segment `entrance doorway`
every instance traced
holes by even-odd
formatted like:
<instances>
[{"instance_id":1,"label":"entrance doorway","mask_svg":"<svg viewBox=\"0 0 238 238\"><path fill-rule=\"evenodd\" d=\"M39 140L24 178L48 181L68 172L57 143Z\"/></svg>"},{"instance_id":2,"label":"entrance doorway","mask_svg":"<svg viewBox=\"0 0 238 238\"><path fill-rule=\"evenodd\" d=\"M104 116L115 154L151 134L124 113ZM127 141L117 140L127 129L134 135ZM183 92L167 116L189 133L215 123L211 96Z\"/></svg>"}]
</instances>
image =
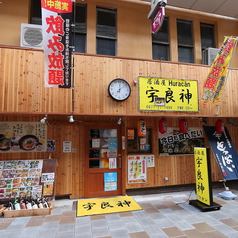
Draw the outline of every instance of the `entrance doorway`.
<instances>
[{"instance_id":1,"label":"entrance doorway","mask_svg":"<svg viewBox=\"0 0 238 238\"><path fill-rule=\"evenodd\" d=\"M94 125L90 126L85 126L85 140L86 144L85 153L85 174L84 178L85 184L85 198L114 196L121 195L122 191L121 178L122 167L121 154L121 137L120 126L114 125L110 126L110 125Z\"/></svg>"}]
</instances>

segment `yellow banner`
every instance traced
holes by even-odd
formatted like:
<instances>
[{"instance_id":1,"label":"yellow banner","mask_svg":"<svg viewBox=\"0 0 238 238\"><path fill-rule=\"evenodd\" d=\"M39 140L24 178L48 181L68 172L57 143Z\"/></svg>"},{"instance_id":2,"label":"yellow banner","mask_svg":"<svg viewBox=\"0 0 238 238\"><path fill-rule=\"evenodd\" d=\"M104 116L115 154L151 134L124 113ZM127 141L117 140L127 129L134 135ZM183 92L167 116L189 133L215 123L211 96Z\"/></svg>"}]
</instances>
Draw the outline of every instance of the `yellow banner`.
<instances>
[{"instance_id":1,"label":"yellow banner","mask_svg":"<svg viewBox=\"0 0 238 238\"><path fill-rule=\"evenodd\" d=\"M224 41L220 50L211 66L208 76L206 77L203 89L202 102L215 103L219 103L221 98L221 95L224 89L225 82L228 71L228 65L233 53L236 43L237 39L233 37L225 37Z\"/></svg>"},{"instance_id":2,"label":"yellow banner","mask_svg":"<svg viewBox=\"0 0 238 238\"><path fill-rule=\"evenodd\" d=\"M211 195L210 190L211 190L210 186L209 175L208 165L207 154L207 149L205 148L201 148L195 147L194 150L195 165L196 183L196 188L197 200L198 200L203 203L210 206L212 200L210 196Z\"/></svg>"},{"instance_id":3,"label":"yellow banner","mask_svg":"<svg viewBox=\"0 0 238 238\"><path fill-rule=\"evenodd\" d=\"M185 80L177 79L159 78L139 76L138 78L139 84L139 110L144 111L183 111L196 112L199 110L198 105L198 84L197 80Z\"/></svg>"}]
</instances>

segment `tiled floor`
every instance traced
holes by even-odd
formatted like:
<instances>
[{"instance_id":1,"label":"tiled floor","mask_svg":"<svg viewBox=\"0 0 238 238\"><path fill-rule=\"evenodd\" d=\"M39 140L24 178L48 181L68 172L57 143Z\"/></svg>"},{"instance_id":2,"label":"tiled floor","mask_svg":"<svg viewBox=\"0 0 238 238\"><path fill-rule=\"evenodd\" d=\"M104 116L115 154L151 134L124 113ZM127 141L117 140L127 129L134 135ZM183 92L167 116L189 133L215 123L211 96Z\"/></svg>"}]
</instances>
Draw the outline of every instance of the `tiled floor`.
<instances>
[{"instance_id":1,"label":"tiled floor","mask_svg":"<svg viewBox=\"0 0 238 238\"><path fill-rule=\"evenodd\" d=\"M0 237L5 238L32 238L36 237L49 238L53 237L60 238L82 237L83 238L145 238L149 237L156 238L162 238L171 237L184 238L188 237L195 238L221 238L225 237L234 238L238 238L238 200L224 200L217 195L223 190L216 189L213 193L214 201L223 207L219 210L203 212L188 203L188 199L190 195L189 191L182 192L158 194L139 196L133 196L143 209L138 211L80 217L76 217L76 212L73 207L73 200L56 200L54 208L51 215L43 216L24 217L12 218L0 218ZM189 199L196 199L195 193ZM237 190L231 191L236 195L238 194Z\"/></svg>"}]
</instances>

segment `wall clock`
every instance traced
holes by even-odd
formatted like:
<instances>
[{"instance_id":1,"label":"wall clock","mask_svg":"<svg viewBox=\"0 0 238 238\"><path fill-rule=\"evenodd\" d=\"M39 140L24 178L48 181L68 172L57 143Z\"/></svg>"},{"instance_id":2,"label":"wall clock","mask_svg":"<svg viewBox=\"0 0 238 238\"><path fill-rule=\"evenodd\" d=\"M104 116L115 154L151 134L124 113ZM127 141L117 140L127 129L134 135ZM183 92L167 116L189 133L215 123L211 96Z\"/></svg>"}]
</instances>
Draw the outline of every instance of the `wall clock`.
<instances>
[{"instance_id":1,"label":"wall clock","mask_svg":"<svg viewBox=\"0 0 238 238\"><path fill-rule=\"evenodd\" d=\"M108 87L108 91L110 96L115 100L119 101L123 101L127 99L130 96L131 92L131 88L128 82L125 80L121 78L116 78L111 81Z\"/></svg>"}]
</instances>

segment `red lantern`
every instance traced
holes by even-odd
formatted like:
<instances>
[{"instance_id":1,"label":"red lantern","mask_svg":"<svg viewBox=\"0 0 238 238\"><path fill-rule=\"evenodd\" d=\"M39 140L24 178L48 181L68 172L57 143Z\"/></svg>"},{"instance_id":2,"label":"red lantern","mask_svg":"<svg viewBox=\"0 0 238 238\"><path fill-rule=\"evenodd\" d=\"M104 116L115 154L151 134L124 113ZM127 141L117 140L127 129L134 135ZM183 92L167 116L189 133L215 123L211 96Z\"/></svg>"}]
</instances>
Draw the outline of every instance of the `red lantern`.
<instances>
[{"instance_id":1,"label":"red lantern","mask_svg":"<svg viewBox=\"0 0 238 238\"><path fill-rule=\"evenodd\" d=\"M221 120L217 120L215 124L216 132L221 133L225 132L224 131L224 122Z\"/></svg>"},{"instance_id":2,"label":"red lantern","mask_svg":"<svg viewBox=\"0 0 238 238\"><path fill-rule=\"evenodd\" d=\"M146 122L144 120L140 119L138 122L137 128L137 132L139 137L143 137L146 136Z\"/></svg>"},{"instance_id":3,"label":"red lantern","mask_svg":"<svg viewBox=\"0 0 238 238\"><path fill-rule=\"evenodd\" d=\"M184 119L183 119L179 121L179 126L181 134L182 133L187 133L188 131L188 124L186 120Z\"/></svg>"},{"instance_id":4,"label":"red lantern","mask_svg":"<svg viewBox=\"0 0 238 238\"><path fill-rule=\"evenodd\" d=\"M163 133L167 132L167 120L163 118L159 120L159 132L163 134Z\"/></svg>"}]
</instances>

